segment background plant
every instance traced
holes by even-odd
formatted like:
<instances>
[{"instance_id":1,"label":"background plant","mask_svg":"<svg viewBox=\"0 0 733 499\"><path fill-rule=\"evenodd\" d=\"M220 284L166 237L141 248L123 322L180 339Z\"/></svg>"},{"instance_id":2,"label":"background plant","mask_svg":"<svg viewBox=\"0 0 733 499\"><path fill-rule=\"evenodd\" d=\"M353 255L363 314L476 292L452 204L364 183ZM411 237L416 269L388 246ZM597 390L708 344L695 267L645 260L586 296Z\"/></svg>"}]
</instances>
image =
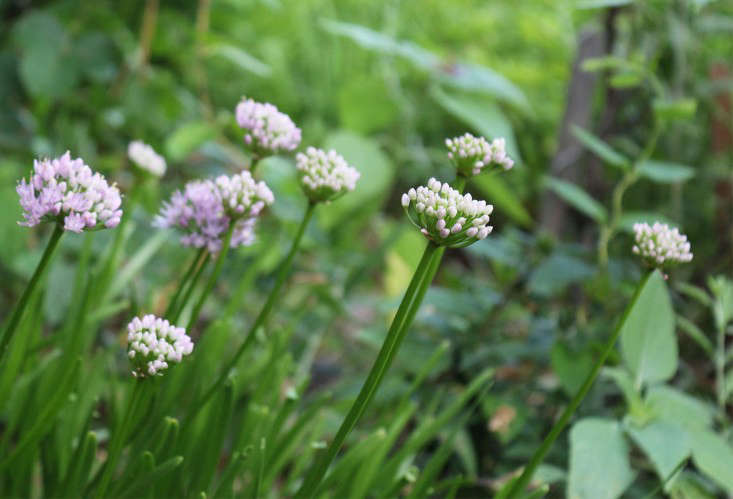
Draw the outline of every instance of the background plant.
<instances>
[{"instance_id":1,"label":"background plant","mask_svg":"<svg viewBox=\"0 0 733 499\"><path fill-rule=\"evenodd\" d=\"M173 391L161 393L151 417L157 426L135 436L122 456L122 474L110 494L136 496L154 479L153 495L254 493L282 496L296 493L308 464L333 435L352 402L418 260L422 240L401 214L400 194L430 177L453 178L442 141L464 133L507 138L507 151L518 162L510 175L483 175L469 182L468 190L496 205L495 234L464 250L449 253L382 388L325 480L332 496L485 495L495 491L526 462L577 389L639 283L642 269L630 255L632 222L662 220L682 228L693 243L695 260L671 273L667 285L675 320L663 336L678 349L673 375L625 393L617 382L629 368L623 348L612 354L606 371L579 409L571 434L563 433L534 478L556 495L581 491L582 464L604 470L609 464L578 458L589 433L604 431L613 449L598 455L613 456L629 495L713 496L730 492L724 467L731 444L729 384L731 347L724 288L710 277L731 275L731 223L730 6L721 1L501 2L216 1L212 2L96 2L80 10L76 2L4 3L0 9L0 125L0 269L3 319L18 300L40 257L50 231L21 229L15 182L29 171L33 158L73 152L120 186L129 209L120 229L63 238L43 286L32 297L0 372L0 491L11 496L79 495L91 484L129 391L123 329L131 317L153 311L161 316L195 255L174 243L174 234L149 229L160 202L191 179L234 173L250 162L233 111L242 95L276 104L304 130L303 143L336 150L362 171L361 187L315 215L268 329L258 331L251 355L236 365L223 388L189 426L184 419L193 397L213 384L233 343L238 345L272 288L276 267L289 249L305 206L292 162L282 155L262 160L257 170L277 198L252 247L232 250L191 334L201 348L187 368L170 372ZM662 446L641 442L631 431L682 424L647 415L646 427L633 418L671 398L701 409L694 429L715 437L716 461L690 457L680 469L654 461ZM126 157L127 144L142 138L166 158L169 170L161 180L137 181ZM603 229L612 226L605 265L599 258ZM211 274L207 264L191 293L198 296ZM665 125L647 159L642 155L660 123ZM23 444L11 472L2 459ZM193 310L189 300L179 323L186 324Z\"/></svg>"}]
</instances>

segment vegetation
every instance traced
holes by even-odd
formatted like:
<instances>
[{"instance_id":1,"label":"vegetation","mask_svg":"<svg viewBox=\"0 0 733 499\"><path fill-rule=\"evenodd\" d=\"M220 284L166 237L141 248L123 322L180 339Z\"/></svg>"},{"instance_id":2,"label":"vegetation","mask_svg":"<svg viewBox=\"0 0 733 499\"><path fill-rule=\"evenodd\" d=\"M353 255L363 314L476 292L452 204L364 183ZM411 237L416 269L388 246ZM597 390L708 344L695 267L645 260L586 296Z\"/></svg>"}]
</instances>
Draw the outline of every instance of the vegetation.
<instances>
[{"instance_id":1,"label":"vegetation","mask_svg":"<svg viewBox=\"0 0 733 499\"><path fill-rule=\"evenodd\" d=\"M0 314L0 493L4 497L433 497L712 498L733 495L733 70L733 5L719 0L474 1L234 0L95 2L10 2L0 4Z\"/></svg>"}]
</instances>

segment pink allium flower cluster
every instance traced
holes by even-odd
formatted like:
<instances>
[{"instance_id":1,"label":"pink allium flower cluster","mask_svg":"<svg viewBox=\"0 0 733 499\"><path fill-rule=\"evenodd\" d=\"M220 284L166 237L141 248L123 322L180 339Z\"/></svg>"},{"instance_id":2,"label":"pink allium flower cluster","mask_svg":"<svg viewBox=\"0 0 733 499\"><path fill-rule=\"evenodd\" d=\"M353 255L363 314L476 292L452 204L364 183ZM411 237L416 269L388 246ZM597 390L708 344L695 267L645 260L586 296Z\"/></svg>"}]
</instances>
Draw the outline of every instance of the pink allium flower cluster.
<instances>
[{"instance_id":1,"label":"pink allium flower cluster","mask_svg":"<svg viewBox=\"0 0 733 499\"><path fill-rule=\"evenodd\" d=\"M274 196L264 182L256 182L248 171L244 171L230 177L222 175L213 180L198 180L187 183L183 191L176 191L168 202L164 203L162 210L154 222L154 226L165 228L176 228L182 231L181 243L186 246L200 248L205 247L212 252L218 252L222 245L222 239L231 223L235 223L229 247L248 245L254 241L254 228L257 217L264 207L274 202Z\"/></svg>"},{"instance_id":2,"label":"pink allium flower cluster","mask_svg":"<svg viewBox=\"0 0 733 499\"><path fill-rule=\"evenodd\" d=\"M446 140L446 145L449 151L448 155L460 173L466 176L478 175L484 169L493 165L498 166L505 170L511 169L515 162L506 154L505 138L497 138L490 143L483 137L475 137L468 132L462 136Z\"/></svg>"},{"instance_id":3,"label":"pink allium flower cluster","mask_svg":"<svg viewBox=\"0 0 733 499\"><path fill-rule=\"evenodd\" d=\"M275 154L281 151L293 151L301 141L301 131L293 122L289 116L279 111L272 103L260 103L253 100L243 98L236 107L236 119L240 127L245 130L244 140L246 144L252 147L254 151L262 155Z\"/></svg>"},{"instance_id":4,"label":"pink allium flower cluster","mask_svg":"<svg viewBox=\"0 0 733 499\"><path fill-rule=\"evenodd\" d=\"M639 255L646 264L651 267L663 267L691 261L693 257L690 244L685 235L680 233L677 228L671 228L666 224L656 222L651 226L646 223L636 223L633 227L635 234L635 244L632 249L633 253Z\"/></svg>"},{"instance_id":5,"label":"pink allium flower cluster","mask_svg":"<svg viewBox=\"0 0 733 499\"><path fill-rule=\"evenodd\" d=\"M83 231L104 228L112 228L118 225L122 216L120 192L114 184L110 186L102 175L95 172L79 158L72 159L68 150L63 156L53 159L35 160L33 172L28 182L23 178L16 188L23 211L24 221L19 224L30 227L45 221L54 222L63 222L65 230L79 233Z\"/></svg>"},{"instance_id":6,"label":"pink allium flower cluster","mask_svg":"<svg viewBox=\"0 0 733 499\"><path fill-rule=\"evenodd\" d=\"M136 377L142 377L160 375L169 367L169 363L180 363L184 356L191 354L193 347L193 343L184 328L173 325L166 320L157 317L149 313L142 318L136 317L128 324L128 356L133 366L132 374Z\"/></svg>"},{"instance_id":7,"label":"pink allium flower cluster","mask_svg":"<svg viewBox=\"0 0 733 499\"><path fill-rule=\"evenodd\" d=\"M333 150L326 151L312 147L308 147L305 153L297 153L296 158L296 167L298 171L302 187L308 197L314 202L325 202L334 200L349 191L353 191L360 176L359 171L350 166L342 156Z\"/></svg>"}]
</instances>

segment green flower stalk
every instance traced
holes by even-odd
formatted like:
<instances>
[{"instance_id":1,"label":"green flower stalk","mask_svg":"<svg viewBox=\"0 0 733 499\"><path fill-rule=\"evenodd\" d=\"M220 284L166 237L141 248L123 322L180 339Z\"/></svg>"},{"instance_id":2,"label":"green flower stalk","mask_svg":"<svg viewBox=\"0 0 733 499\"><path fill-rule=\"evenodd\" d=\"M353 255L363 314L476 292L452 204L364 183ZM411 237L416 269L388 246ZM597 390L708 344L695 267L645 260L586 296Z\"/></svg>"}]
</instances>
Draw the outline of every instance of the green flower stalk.
<instances>
[{"instance_id":1,"label":"green flower stalk","mask_svg":"<svg viewBox=\"0 0 733 499\"><path fill-rule=\"evenodd\" d=\"M117 227L122 216L120 192L115 185L109 185L102 175L94 171L80 158L71 158L70 153L66 153L58 158L38 160L34 161L33 170L28 181L21 179L16 188L23 213L23 220L20 225L31 227L47 222L54 223L54 230L40 261L16 307L11 314L0 340L0 360L18 327L30 299L45 271L64 231L79 233Z\"/></svg>"},{"instance_id":2,"label":"green flower stalk","mask_svg":"<svg viewBox=\"0 0 733 499\"><path fill-rule=\"evenodd\" d=\"M428 243L385 338L379 353L357 398L328 448L317 460L311 469L296 496L301 498L314 496L331 463L348 435L358 422L373 398L387 371L391 365L418 311L422 301L439 267L442 255L446 248L461 248L486 237L492 230L488 223L493 207L484 201L473 200L470 194L462 195L459 190L431 178L427 185L412 189L402 196L402 203L410 219L427 239ZM466 180L464 176L459 176L455 185L462 189Z\"/></svg>"},{"instance_id":3,"label":"green flower stalk","mask_svg":"<svg viewBox=\"0 0 733 499\"><path fill-rule=\"evenodd\" d=\"M343 157L334 151L327 152L309 146L305 154L299 153L296 158L296 166L300 174L301 187L309 200L307 207L290 248L279 269L275 282L262 309L249 329L242 343L214 383L193 407L193 411L189 415L189 420L198 412L225 383L230 371L254 342L257 330L266 324L289 273L307 227L317 206L322 203L328 203L339 198L348 192L353 190L360 175L358 171L347 163Z\"/></svg>"},{"instance_id":4,"label":"green flower stalk","mask_svg":"<svg viewBox=\"0 0 733 499\"><path fill-rule=\"evenodd\" d=\"M657 222L651 226L644 223L634 224L635 240L632 252L640 257L644 265L653 268L640 283L631 302L603 349L601 354L578 391L531 458L519 477L513 481L502 498L511 499L518 497L527 487L534 473L593 385L606 360L614 348L623 328L626 318L650 277L657 271L666 279L664 268L670 265L688 262L693 258L687 238L677 230Z\"/></svg>"},{"instance_id":5,"label":"green flower stalk","mask_svg":"<svg viewBox=\"0 0 733 499\"><path fill-rule=\"evenodd\" d=\"M169 364L180 363L184 356L190 355L193 350L193 343L183 328L175 326L168 321L149 314L141 318L136 317L128 325L128 355L132 368L132 374L135 378L133 389L124 414L113 434L108 447L108 454L96 492L95 497L104 497L110 483L118 461L128 439L131 429L135 428L137 421L147 408L147 402L154 388L149 378L160 376L169 368Z\"/></svg>"}]
</instances>

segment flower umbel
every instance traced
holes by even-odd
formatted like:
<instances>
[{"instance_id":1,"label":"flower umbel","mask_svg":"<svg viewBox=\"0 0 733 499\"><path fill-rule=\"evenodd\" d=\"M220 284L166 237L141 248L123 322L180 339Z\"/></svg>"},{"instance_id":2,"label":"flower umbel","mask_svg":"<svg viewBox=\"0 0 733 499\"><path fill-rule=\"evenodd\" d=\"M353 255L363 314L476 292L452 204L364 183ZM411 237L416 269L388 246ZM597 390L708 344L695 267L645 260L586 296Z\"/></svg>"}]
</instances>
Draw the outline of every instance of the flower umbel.
<instances>
[{"instance_id":1,"label":"flower umbel","mask_svg":"<svg viewBox=\"0 0 733 499\"><path fill-rule=\"evenodd\" d=\"M149 313L141 318L135 317L128 325L128 356L133 366L132 374L136 377L142 377L160 375L169 367L169 363L180 363L183 357L190 354L193 349L193 343L184 328L173 325L166 320L157 317Z\"/></svg>"},{"instance_id":2,"label":"flower umbel","mask_svg":"<svg viewBox=\"0 0 733 499\"><path fill-rule=\"evenodd\" d=\"M513 168L514 162L506 153L504 138L497 138L490 143L483 137L474 137L471 133L467 133L462 136L450 139L446 139L445 143L449 151L448 156L456 167L459 173L468 177L481 173L484 169L488 169L494 166L507 170Z\"/></svg>"},{"instance_id":3,"label":"flower umbel","mask_svg":"<svg viewBox=\"0 0 733 499\"><path fill-rule=\"evenodd\" d=\"M293 122L289 116L279 111L273 104L256 102L252 99L243 98L238 104L235 111L237 123L245 130L244 140L246 144L253 148L254 152L263 155L275 154L281 151L293 151L301 141L301 131Z\"/></svg>"},{"instance_id":4,"label":"flower umbel","mask_svg":"<svg viewBox=\"0 0 733 499\"><path fill-rule=\"evenodd\" d=\"M401 202L411 222L429 239L438 245L454 248L459 248L467 246L478 240L485 239L492 230L492 226L488 225L490 215L493 211L493 206L482 200L473 200L470 194L463 195L446 183L442 183L431 177L426 186L410 189L407 193L403 194Z\"/></svg>"},{"instance_id":5,"label":"flower umbel","mask_svg":"<svg viewBox=\"0 0 733 499\"><path fill-rule=\"evenodd\" d=\"M312 147L308 147L305 153L297 153L296 158L296 167L299 173L302 188L312 202L325 202L334 200L340 197L348 191L353 191L360 176L359 172L348 164L344 158L334 150L326 151Z\"/></svg>"},{"instance_id":6,"label":"flower umbel","mask_svg":"<svg viewBox=\"0 0 733 499\"><path fill-rule=\"evenodd\" d=\"M222 244L222 239L231 222L235 224L230 245L234 247L251 244L254 240L254 229L256 218L264 207L274 202L274 196L264 182L256 182L247 170L231 176L221 176L213 180L197 180L187 183L183 191L176 191L168 202L164 203L162 210L154 222L154 226L164 228L176 228L182 231L181 244L198 248L206 247L210 252L218 252Z\"/></svg>"},{"instance_id":7,"label":"flower umbel","mask_svg":"<svg viewBox=\"0 0 733 499\"><path fill-rule=\"evenodd\" d=\"M157 177L162 177L166 170L166 163L164 158L155 152L153 148L141 141L137 140L132 142L128 145L128 158L141 169L146 171Z\"/></svg>"},{"instance_id":8,"label":"flower umbel","mask_svg":"<svg viewBox=\"0 0 733 499\"><path fill-rule=\"evenodd\" d=\"M691 261L693 257L687 237L676 228L671 228L666 224L656 222L651 226L646 223L636 223L633 227L635 234L635 244L632 249L633 253L639 255L645 264L651 267L661 268Z\"/></svg>"},{"instance_id":9,"label":"flower umbel","mask_svg":"<svg viewBox=\"0 0 733 499\"><path fill-rule=\"evenodd\" d=\"M72 159L68 150L63 156L53 159L35 160L33 172L28 183L23 178L16 188L24 214L24 221L19 224L30 227L45 221L63 222L64 229L78 233L83 231L104 228L113 228L119 224L122 214L120 192L114 184L110 186L102 175L95 172L79 158Z\"/></svg>"}]
</instances>

